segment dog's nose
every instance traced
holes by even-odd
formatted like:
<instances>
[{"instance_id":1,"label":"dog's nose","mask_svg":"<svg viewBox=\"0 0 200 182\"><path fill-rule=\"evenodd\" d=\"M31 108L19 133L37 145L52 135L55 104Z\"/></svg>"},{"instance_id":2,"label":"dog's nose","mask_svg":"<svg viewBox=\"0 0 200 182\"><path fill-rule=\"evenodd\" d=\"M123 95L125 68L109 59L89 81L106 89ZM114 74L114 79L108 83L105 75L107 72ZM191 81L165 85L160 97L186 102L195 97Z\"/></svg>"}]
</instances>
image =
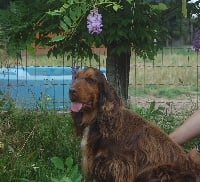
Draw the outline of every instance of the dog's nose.
<instances>
[{"instance_id":1,"label":"dog's nose","mask_svg":"<svg viewBox=\"0 0 200 182\"><path fill-rule=\"evenodd\" d=\"M70 95L71 94L73 94L77 93L77 90L75 88L71 87L69 90Z\"/></svg>"}]
</instances>

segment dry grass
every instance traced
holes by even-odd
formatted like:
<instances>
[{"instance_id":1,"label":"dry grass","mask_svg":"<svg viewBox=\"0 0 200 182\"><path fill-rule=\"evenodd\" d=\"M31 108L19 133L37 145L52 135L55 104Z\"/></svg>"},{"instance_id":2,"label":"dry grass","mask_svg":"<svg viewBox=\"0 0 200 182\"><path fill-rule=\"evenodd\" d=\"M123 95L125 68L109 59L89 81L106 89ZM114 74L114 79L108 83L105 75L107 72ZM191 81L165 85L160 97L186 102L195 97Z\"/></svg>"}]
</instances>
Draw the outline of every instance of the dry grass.
<instances>
[{"instance_id":1,"label":"dry grass","mask_svg":"<svg viewBox=\"0 0 200 182\"><path fill-rule=\"evenodd\" d=\"M197 53L187 47L181 48L166 48L159 52L153 61L151 60L144 60L138 57L135 57L134 53L132 54L131 63L131 67L129 81L130 79L129 95L134 96L143 95L147 94L143 97L161 97L183 99L196 99L198 89L198 85L200 85L199 66L200 66L199 57L197 57ZM84 61L77 60L67 59L67 56L63 57L51 57L49 58L45 55L30 55L26 56L24 52L22 54L22 59L18 58L12 58L7 56L2 50L0 53L0 60L1 66L12 66L16 65L29 66L71 66L75 61L77 65L86 66L92 66L99 67L99 63L93 60L89 61L83 60ZM100 48L97 52L100 59L100 65L105 67L106 55L105 51Z\"/></svg>"},{"instance_id":2,"label":"dry grass","mask_svg":"<svg viewBox=\"0 0 200 182\"><path fill-rule=\"evenodd\" d=\"M159 52L154 61L150 60L144 60L138 57L135 58L134 52L131 61L130 84L134 86L137 81L137 87L144 87L145 84L174 85L185 85L189 86L196 85L197 81L197 77L199 76L197 72L198 64L197 54L189 48L181 48L174 49L176 48L170 49L167 48ZM52 57L49 58L45 55L29 55L26 57L24 52L22 57L14 58L7 56L4 51L0 50L0 60L1 66L13 66L17 65L26 66L70 66L75 62L80 65L87 66L85 65L99 66L99 62L93 61L95 60L89 61L82 61L78 60L67 59L67 56L63 57L56 57L58 58ZM101 66L105 66L106 55L99 55L101 62Z\"/></svg>"},{"instance_id":3,"label":"dry grass","mask_svg":"<svg viewBox=\"0 0 200 182\"><path fill-rule=\"evenodd\" d=\"M52 57L54 56L47 57L47 51L40 51L40 53L34 55L32 54L26 54L25 50L21 52L21 57L9 57L6 53L6 52L0 49L0 62L1 66L7 66L9 67L18 65L19 66L72 66L72 65L89 66L99 67L100 66L105 67L106 55L105 49L101 48L98 49L95 49L94 51L98 56L100 61L96 61L95 59L90 60L83 60L79 58L77 59L78 58L71 59L73 58L69 58L67 54L64 56Z\"/></svg>"},{"instance_id":4,"label":"dry grass","mask_svg":"<svg viewBox=\"0 0 200 182\"><path fill-rule=\"evenodd\" d=\"M165 48L163 52L159 52L154 61L146 60L137 57L133 59L131 66L129 95L131 95L133 99L132 102L143 106L148 105L151 101L155 101L160 105L167 107L172 105L180 110L180 109L184 107L190 109L198 106L198 103L200 103L199 96L200 75L199 76L200 70L200 63L198 59L197 53L190 49L186 48L176 49L171 50Z\"/></svg>"},{"instance_id":5,"label":"dry grass","mask_svg":"<svg viewBox=\"0 0 200 182\"><path fill-rule=\"evenodd\" d=\"M147 60L143 60L139 58L137 58L132 62L131 66L130 83L133 84L137 81L138 86L144 87L145 84L152 84L169 85L167 86L174 85L180 85L189 86L196 85L198 73L197 72L197 54L191 50L189 51L186 49L182 49L182 53L176 52L176 50L172 50L175 52L170 53L167 48L166 50L165 48L166 52L162 53L163 52L159 52L154 61Z\"/></svg>"}]
</instances>

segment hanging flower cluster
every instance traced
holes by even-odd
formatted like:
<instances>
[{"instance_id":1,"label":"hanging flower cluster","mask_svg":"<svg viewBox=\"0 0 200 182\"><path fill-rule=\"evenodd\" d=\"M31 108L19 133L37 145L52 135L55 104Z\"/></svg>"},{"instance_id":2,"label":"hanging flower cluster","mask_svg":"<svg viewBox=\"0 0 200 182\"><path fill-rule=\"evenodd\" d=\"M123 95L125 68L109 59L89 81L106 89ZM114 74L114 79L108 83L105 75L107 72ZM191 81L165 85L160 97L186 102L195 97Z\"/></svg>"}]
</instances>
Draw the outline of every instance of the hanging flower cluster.
<instances>
[{"instance_id":1,"label":"hanging flower cluster","mask_svg":"<svg viewBox=\"0 0 200 182\"><path fill-rule=\"evenodd\" d=\"M87 17L87 27L90 34L98 33L96 34L98 34L102 32L102 26L103 28L102 21L102 15L98 13L98 8L94 7L90 12L90 13Z\"/></svg>"},{"instance_id":2,"label":"hanging flower cluster","mask_svg":"<svg viewBox=\"0 0 200 182\"><path fill-rule=\"evenodd\" d=\"M196 51L200 51L200 27L198 28L197 28L194 35L193 44L193 49Z\"/></svg>"}]
</instances>

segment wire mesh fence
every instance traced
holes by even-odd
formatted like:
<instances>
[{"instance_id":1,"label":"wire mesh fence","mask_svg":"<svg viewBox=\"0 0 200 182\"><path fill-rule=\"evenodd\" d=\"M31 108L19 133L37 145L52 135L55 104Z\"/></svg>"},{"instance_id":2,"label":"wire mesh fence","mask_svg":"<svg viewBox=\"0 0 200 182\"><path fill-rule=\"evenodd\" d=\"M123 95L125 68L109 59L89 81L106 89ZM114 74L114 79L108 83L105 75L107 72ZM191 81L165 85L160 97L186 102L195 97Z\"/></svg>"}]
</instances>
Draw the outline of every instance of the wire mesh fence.
<instances>
[{"instance_id":1,"label":"wire mesh fence","mask_svg":"<svg viewBox=\"0 0 200 182\"><path fill-rule=\"evenodd\" d=\"M12 59L6 56L1 60L0 75L0 99L5 96L8 100L12 99L16 105L16 107L28 109L52 109L59 110L68 109L70 105L70 99L69 101L68 91L72 81L73 75L73 68L78 67L82 68L86 66L93 66L99 68L104 74L106 70L102 68L104 63L105 53L100 49L95 49L96 53L101 57L101 61L90 61L71 59L67 59L67 55L57 58L53 58L47 59L46 50L40 50L36 49L36 53L32 56L27 53L27 51L22 51L16 58Z\"/></svg>"},{"instance_id":2,"label":"wire mesh fence","mask_svg":"<svg viewBox=\"0 0 200 182\"><path fill-rule=\"evenodd\" d=\"M136 56L134 52L132 52L130 69L129 86L130 103L134 105L148 106L150 102L155 101L157 105L162 105L165 107L175 108L192 107L198 108L200 100L200 73L199 75L200 69L199 54L190 48L191 47L173 47L165 48L158 53L154 60L143 59ZM93 66L102 69L105 73L106 57L106 48L101 48L92 50L99 56L99 61L90 60L92 61L69 59L64 56L57 58L53 58L47 59L45 50L36 50L36 54L34 56L28 55L26 51L23 51L19 56L12 60L6 57L2 58L1 62L0 77L0 89L3 93L7 93L14 98L20 107L39 108L47 107L57 109L65 109L69 108L68 90L72 77L71 67L77 65L81 67L88 66Z\"/></svg>"},{"instance_id":3,"label":"wire mesh fence","mask_svg":"<svg viewBox=\"0 0 200 182\"><path fill-rule=\"evenodd\" d=\"M187 107L197 108L199 107L200 95L199 89L200 79L199 69L200 65L198 52L193 51L191 48L185 47L173 47L165 48L161 51L158 54L153 61L149 60L141 59L133 55L131 67L130 80L130 87L129 92L133 102L140 105L144 106L153 101L155 101L158 105L162 105L166 107L181 108L189 108Z\"/></svg>"}]
</instances>

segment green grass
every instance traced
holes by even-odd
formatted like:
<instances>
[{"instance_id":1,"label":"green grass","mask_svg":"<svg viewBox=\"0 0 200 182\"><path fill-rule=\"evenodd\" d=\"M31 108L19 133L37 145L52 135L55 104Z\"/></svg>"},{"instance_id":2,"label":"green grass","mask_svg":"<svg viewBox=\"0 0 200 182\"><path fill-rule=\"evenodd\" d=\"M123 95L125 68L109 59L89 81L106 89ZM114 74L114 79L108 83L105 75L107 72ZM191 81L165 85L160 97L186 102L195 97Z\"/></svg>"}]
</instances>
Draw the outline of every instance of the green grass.
<instances>
[{"instance_id":1,"label":"green grass","mask_svg":"<svg viewBox=\"0 0 200 182\"><path fill-rule=\"evenodd\" d=\"M72 120L69 114L59 114L53 111L42 111L44 112L36 111L25 111L12 109L7 112L0 111L0 129L1 127L0 142L3 142L4 147L0 149L0 179L4 181L36 181L49 182L53 178L59 178L64 171L56 168L51 161L51 157L52 158L56 156L63 160L67 159L68 157L72 157L73 161L78 167L80 174L80 158L79 141L74 132L73 127Z\"/></svg>"},{"instance_id":2,"label":"green grass","mask_svg":"<svg viewBox=\"0 0 200 182\"><path fill-rule=\"evenodd\" d=\"M15 182L40 182L38 181L44 182L55 181L60 182L65 179L66 180L73 179L72 181L80 182L82 177L82 181L88 181L83 179L80 168L80 141L76 136L74 131L72 117L66 113L58 113L54 111L48 111L44 110L42 111L20 110L15 108L14 104L10 103L9 108L6 112L3 108L5 103L1 99L0 104L0 172L0 178L2 181ZM178 112L174 113L167 112L166 108L160 107L156 108L154 101L147 108L141 107L135 107L135 111L150 121L155 123L167 133L169 133L182 123L191 113L191 111ZM193 148L195 140L183 146L187 149Z\"/></svg>"},{"instance_id":3,"label":"green grass","mask_svg":"<svg viewBox=\"0 0 200 182\"><path fill-rule=\"evenodd\" d=\"M132 96L152 95L153 95L157 97L162 97L170 99L178 98L182 97L195 95L195 94L197 91L197 87L195 86L180 86L182 87L169 86L167 89L166 86L150 85L149 85L144 88L132 89L134 88L130 86L129 89L129 95Z\"/></svg>"}]
</instances>

